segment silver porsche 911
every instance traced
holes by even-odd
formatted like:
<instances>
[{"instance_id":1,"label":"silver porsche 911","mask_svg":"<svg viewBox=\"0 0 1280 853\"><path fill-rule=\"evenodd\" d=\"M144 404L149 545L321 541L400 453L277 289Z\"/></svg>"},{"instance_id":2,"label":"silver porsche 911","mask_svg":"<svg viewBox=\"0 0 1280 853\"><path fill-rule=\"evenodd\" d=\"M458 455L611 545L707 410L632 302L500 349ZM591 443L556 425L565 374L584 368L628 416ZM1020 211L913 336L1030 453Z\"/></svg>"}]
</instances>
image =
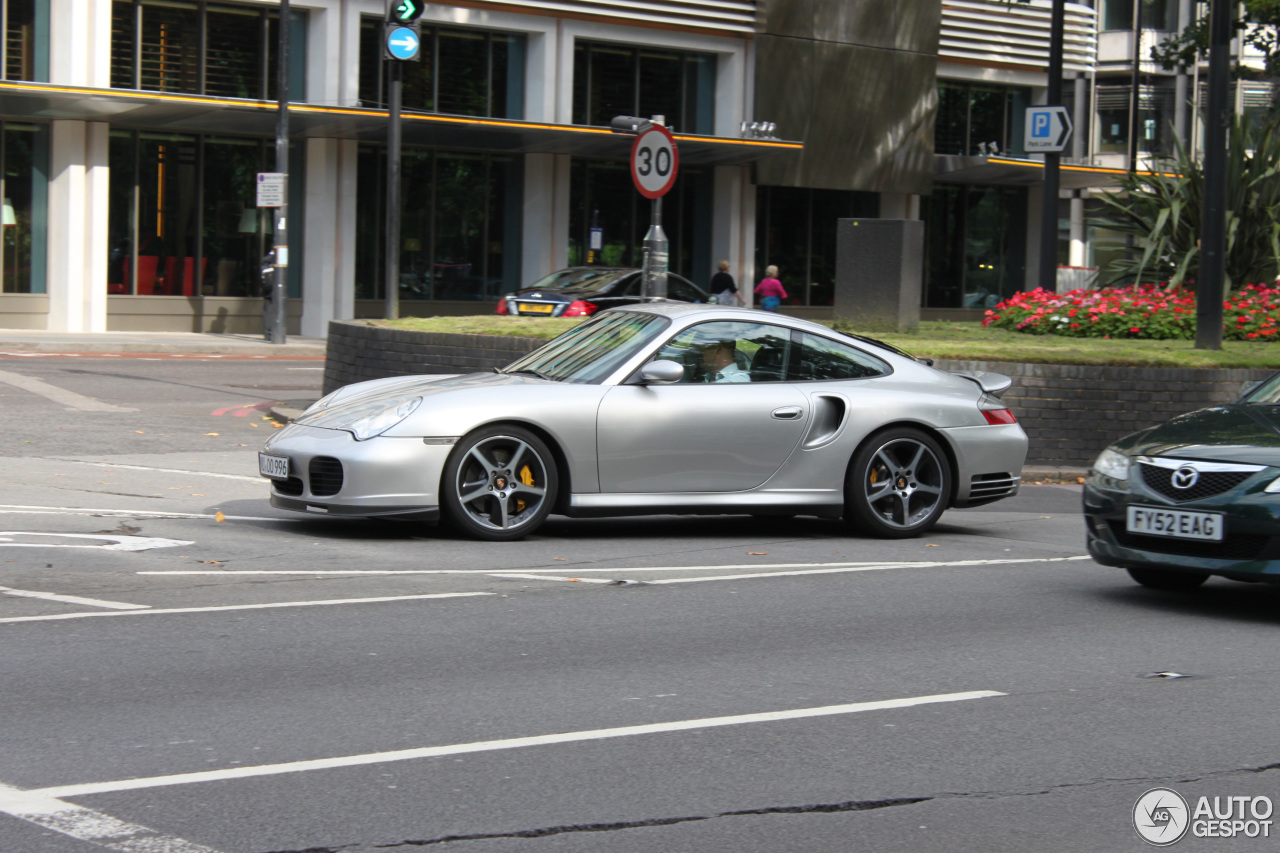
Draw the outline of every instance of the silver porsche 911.
<instances>
[{"instance_id":1,"label":"silver porsche 911","mask_svg":"<svg viewBox=\"0 0 1280 853\"><path fill-rule=\"evenodd\" d=\"M1012 381L995 373L944 373L884 344L835 332L819 324L757 310L666 302L605 311L499 371L466 375L399 377L352 384L323 397L292 424L274 433L260 454L260 472L271 480L273 506L309 513L447 521L478 539L511 540L533 533L552 513L573 517L655 514L739 514L841 517L869 535L894 538L916 536L931 528L947 507L969 507L1011 496L1018 490L1028 439L999 395Z\"/></svg>"}]
</instances>

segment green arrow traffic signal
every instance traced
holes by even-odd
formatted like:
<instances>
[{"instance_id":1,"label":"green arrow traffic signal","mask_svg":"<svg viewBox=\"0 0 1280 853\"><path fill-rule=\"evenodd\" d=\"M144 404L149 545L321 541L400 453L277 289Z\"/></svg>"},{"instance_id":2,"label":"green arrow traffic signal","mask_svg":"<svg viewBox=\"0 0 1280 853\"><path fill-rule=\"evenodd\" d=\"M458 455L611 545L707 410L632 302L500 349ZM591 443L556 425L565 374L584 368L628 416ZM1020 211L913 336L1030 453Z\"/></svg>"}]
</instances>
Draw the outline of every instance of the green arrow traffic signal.
<instances>
[{"instance_id":1,"label":"green arrow traffic signal","mask_svg":"<svg viewBox=\"0 0 1280 853\"><path fill-rule=\"evenodd\" d=\"M417 20L424 11L424 3L419 0L392 0L392 20L396 22L409 23Z\"/></svg>"}]
</instances>

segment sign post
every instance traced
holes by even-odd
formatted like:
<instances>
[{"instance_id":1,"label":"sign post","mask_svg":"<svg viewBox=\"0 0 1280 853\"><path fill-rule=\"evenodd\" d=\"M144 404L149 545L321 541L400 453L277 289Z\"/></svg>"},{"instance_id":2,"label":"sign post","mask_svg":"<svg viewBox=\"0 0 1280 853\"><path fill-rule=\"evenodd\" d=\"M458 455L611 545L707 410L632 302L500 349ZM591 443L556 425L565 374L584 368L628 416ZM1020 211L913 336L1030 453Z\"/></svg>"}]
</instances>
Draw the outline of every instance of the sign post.
<instances>
[{"instance_id":1,"label":"sign post","mask_svg":"<svg viewBox=\"0 0 1280 853\"><path fill-rule=\"evenodd\" d=\"M653 124L635 137L631 154L631 174L635 185L641 195L651 200L651 226L644 239L644 262L642 296L646 298L666 298L669 251L669 244L662 227L661 198L673 187L678 170L678 151L671 133L660 123L661 119L656 116Z\"/></svg>"},{"instance_id":2,"label":"sign post","mask_svg":"<svg viewBox=\"0 0 1280 853\"><path fill-rule=\"evenodd\" d=\"M425 8L423 0L390 0L384 30L384 57L387 61L387 72L388 103L386 223L385 234L385 296L384 319L399 319L400 237L401 120L403 61L419 61L421 40L417 22Z\"/></svg>"}]
</instances>

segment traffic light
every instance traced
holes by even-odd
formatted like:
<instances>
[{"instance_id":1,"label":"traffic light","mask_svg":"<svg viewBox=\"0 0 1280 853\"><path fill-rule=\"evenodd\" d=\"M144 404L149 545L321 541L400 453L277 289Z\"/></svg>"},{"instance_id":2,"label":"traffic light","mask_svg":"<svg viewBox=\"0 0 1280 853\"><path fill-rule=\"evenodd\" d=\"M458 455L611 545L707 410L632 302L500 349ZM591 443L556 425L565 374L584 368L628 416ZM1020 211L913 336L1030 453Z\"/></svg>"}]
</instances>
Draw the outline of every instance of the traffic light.
<instances>
[{"instance_id":1,"label":"traffic light","mask_svg":"<svg viewBox=\"0 0 1280 853\"><path fill-rule=\"evenodd\" d=\"M384 30L384 55L387 59L401 61L417 61L420 57L420 32L418 19L423 14L425 7L425 0L389 0L386 22Z\"/></svg>"},{"instance_id":2,"label":"traffic light","mask_svg":"<svg viewBox=\"0 0 1280 853\"><path fill-rule=\"evenodd\" d=\"M389 5L387 19L388 23L404 25L414 25L425 9L425 3L421 0L389 0Z\"/></svg>"}]
</instances>

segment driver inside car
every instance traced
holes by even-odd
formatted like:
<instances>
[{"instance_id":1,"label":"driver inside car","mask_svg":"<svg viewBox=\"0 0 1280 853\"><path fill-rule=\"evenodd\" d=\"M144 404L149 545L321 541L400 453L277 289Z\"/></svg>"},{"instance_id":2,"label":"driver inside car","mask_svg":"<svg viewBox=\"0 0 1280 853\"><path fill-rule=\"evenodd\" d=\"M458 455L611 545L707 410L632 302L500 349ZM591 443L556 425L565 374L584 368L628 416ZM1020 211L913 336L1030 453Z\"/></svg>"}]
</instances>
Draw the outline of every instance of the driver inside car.
<instances>
[{"instance_id":1,"label":"driver inside car","mask_svg":"<svg viewBox=\"0 0 1280 853\"><path fill-rule=\"evenodd\" d=\"M716 341L709 344L702 350L701 362L703 381L715 383L743 383L752 381L749 373L735 362L736 341L730 339Z\"/></svg>"}]
</instances>

